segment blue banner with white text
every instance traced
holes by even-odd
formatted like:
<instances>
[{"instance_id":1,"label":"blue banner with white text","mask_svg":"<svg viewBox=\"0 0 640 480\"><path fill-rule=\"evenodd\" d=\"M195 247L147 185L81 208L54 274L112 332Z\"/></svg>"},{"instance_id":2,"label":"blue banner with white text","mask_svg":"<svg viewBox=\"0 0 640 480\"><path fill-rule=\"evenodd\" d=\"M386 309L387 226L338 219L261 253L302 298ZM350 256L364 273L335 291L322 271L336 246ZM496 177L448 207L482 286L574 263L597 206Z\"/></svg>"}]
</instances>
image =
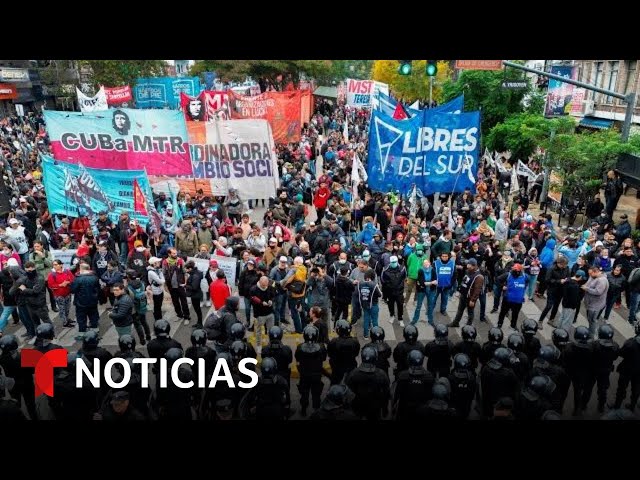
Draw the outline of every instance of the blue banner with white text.
<instances>
[{"instance_id":1,"label":"blue banner with white text","mask_svg":"<svg viewBox=\"0 0 640 480\"><path fill-rule=\"evenodd\" d=\"M153 77L151 78L138 78L134 90L134 94L137 108L169 108L174 109L180 107L180 93L182 92L189 96L197 96L201 91L200 79L197 77Z\"/></svg>"}]
</instances>

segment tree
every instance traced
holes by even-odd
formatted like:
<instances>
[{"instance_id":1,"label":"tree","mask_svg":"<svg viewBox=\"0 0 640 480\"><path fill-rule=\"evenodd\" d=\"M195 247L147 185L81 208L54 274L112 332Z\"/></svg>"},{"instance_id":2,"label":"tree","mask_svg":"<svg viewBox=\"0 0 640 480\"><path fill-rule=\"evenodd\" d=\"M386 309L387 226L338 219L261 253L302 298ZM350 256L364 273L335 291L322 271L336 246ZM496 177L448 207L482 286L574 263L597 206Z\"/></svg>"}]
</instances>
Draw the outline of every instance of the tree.
<instances>
[{"instance_id":1,"label":"tree","mask_svg":"<svg viewBox=\"0 0 640 480\"><path fill-rule=\"evenodd\" d=\"M524 111L523 98L533 90L531 85L526 89L507 89L502 87L503 81L522 81L522 73L514 69L507 69L503 71L462 70L456 81L450 80L443 84L443 101L446 102L462 94L465 94L465 111L472 111L481 110L482 132L486 133L497 124L504 121L510 116Z\"/></svg>"},{"instance_id":2,"label":"tree","mask_svg":"<svg viewBox=\"0 0 640 480\"><path fill-rule=\"evenodd\" d=\"M92 74L92 82L98 89L100 85L111 87L129 85L134 85L137 78L161 76L165 75L165 62L161 60L81 60L80 64L91 68Z\"/></svg>"},{"instance_id":3,"label":"tree","mask_svg":"<svg viewBox=\"0 0 640 480\"><path fill-rule=\"evenodd\" d=\"M399 75L398 70L399 64L397 60L376 60L373 65L372 76L374 80L388 84L390 91L394 97L405 102L411 103L418 99L426 103L429 99L430 80L426 73L427 60L413 60L412 65L412 71L411 75ZM443 97L443 92L442 87L448 80L451 75L451 69L448 61L437 61L438 71L433 83L433 94L432 99L440 104Z\"/></svg>"}]
</instances>

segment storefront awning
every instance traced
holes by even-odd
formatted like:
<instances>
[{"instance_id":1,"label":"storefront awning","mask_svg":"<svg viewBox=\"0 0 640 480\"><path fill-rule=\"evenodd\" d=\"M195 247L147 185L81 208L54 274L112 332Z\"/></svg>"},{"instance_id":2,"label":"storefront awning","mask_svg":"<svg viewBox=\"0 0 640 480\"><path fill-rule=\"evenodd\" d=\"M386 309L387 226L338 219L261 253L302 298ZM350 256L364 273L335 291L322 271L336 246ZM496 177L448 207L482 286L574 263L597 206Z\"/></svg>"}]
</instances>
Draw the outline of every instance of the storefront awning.
<instances>
[{"instance_id":1,"label":"storefront awning","mask_svg":"<svg viewBox=\"0 0 640 480\"><path fill-rule=\"evenodd\" d=\"M604 119L592 117L584 117L579 122L578 126L583 127L599 129L606 129L610 128L613 124L613 120Z\"/></svg>"},{"instance_id":2,"label":"storefront awning","mask_svg":"<svg viewBox=\"0 0 640 480\"><path fill-rule=\"evenodd\" d=\"M337 89L336 87L332 87L320 86L313 93L313 95L318 96L330 98L337 98Z\"/></svg>"}]
</instances>

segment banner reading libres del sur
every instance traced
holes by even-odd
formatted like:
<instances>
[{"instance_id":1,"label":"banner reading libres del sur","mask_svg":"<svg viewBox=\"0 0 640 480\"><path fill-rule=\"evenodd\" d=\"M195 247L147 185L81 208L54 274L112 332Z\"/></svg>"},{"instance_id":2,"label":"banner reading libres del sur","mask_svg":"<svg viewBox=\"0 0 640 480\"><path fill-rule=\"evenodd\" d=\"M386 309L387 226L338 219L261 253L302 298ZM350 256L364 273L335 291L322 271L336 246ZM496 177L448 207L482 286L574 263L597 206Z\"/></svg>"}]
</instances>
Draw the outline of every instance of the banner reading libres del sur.
<instances>
[{"instance_id":1,"label":"banner reading libres del sur","mask_svg":"<svg viewBox=\"0 0 640 480\"><path fill-rule=\"evenodd\" d=\"M187 122L189 132L191 155L193 166L193 175L188 177L150 176L150 181L156 191L178 190L193 192L201 188L205 195L213 195L220 196L227 195L229 188L236 188L242 199L267 198L274 196L279 183L277 164L273 137L269 123L265 120L254 119L244 120L218 120L211 122Z\"/></svg>"},{"instance_id":2,"label":"banner reading libres del sur","mask_svg":"<svg viewBox=\"0 0 640 480\"><path fill-rule=\"evenodd\" d=\"M408 120L396 120L378 111L373 111L370 125L368 167L368 184L372 189L382 191L397 190L405 194L409 193L415 184L424 194L460 192L469 187L474 192L478 166L478 153L480 141L480 112L473 112L453 114L429 110L425 110Z\"/></svg>"},{"instance_id":3,"label":"banner reading libres del sur","mask_svg":"<svg viewBox=\"0 0 640 480\"><path fill-rule=\"evenodd\" d=\"M90 113L66 112L44 110L44 117L51 141L51 146L55 159L71 163L80 163L86 167L102 169L133 170L146 170L148 174L183 175L191 175L192 171L188 143L188 135L182 112L165 110L112 109L107 111Z\"/></svg>"},{"instance_id":4,"label":"banner reading libres del sur","mask_svg":"<svg viewBox=\"0 0 640 480\"><path fill-rule=\"evenodd\" d=\"M91 216L96 215L102 210L107 211L110 219L116 223L119 219L119 215L125 211L142 225L147 225L149 217L134 212L133 182L135 178L147 198L151 199L151 189L148 178L144 171L98 169L86 168L80 165L57 161L47 155L42 155L43 183L47 197L48 210L53 214L69 215L75 217L80 213Z\"/></svg>"}]
</instances>

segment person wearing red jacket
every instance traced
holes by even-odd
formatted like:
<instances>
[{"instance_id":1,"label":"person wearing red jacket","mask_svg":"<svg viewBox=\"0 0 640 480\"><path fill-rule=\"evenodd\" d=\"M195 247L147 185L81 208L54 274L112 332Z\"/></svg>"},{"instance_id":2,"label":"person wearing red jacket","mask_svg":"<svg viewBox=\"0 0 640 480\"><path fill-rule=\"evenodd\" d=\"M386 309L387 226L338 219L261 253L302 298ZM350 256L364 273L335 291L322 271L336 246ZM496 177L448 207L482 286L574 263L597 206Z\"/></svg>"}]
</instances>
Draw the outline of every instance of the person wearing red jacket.
<instances>
[{"instance_id":1,"label":"person wearing red jacket","mask_svg":"<svg viewBox=\"0 0 640 480\"><path fill-rule=\"evenodd\" d=\"M209 292L210 296L213 306L216 311L223 307L227 298L231 296L231 289L227 282L225 273L221 270L216 271L216 279L211 284L209 288Z\"/></svg>"},{"instance_id":2,"label":"person wearing red jacket","mask_svg":"<svg viewBox=\"0 0 640 480\"><path fill-rule=\"evenodd\" d=\"M80 242L83 236L91 227L89 219L85 215L81 215L72 222L71 227L71 232L76 242Z\"/></svg>"},{"instance_id":3,"label":"person wearing red jacket","mask_svg":"<svg viewBox=\"0 0 640 480\"><path fill-rule=\"evenodd\" d=\"M53 294L59 311L59 315L63 323L63 327L71 327L76 324L68 318L71 304L71 291L70 284L74 281L75 277L73 273L67 269L64 269L63 263L59 260L53 260L53 267L54 271L50 273L47 279L47 283Z\"/></svg>"},{"instance_id":4,"label":"person wearing red jacket","mask_svg":"<svg viewBox=\"0 0 640 480\"><path fill-rule=\"evenodd\" d=\"M144 245L144 241L145 231L139 226L135 220L131 220L129 230L128 228L127 234L128 252L133 251L135 247L134 243L138 240L142 242L142 245Z\"/></svg>"},{"instance_id":5,"label":"person wearing red jacket","mask_svg":"<svg viewBox=\"0 0 640 480\"><path fill-rule=\"evenodd\" d=\"M318 223L323 218L331 192L327 186L324 182L320 184L320 188L316 192L313 202L317 212Z\"/></svg>"}]
</instances>

